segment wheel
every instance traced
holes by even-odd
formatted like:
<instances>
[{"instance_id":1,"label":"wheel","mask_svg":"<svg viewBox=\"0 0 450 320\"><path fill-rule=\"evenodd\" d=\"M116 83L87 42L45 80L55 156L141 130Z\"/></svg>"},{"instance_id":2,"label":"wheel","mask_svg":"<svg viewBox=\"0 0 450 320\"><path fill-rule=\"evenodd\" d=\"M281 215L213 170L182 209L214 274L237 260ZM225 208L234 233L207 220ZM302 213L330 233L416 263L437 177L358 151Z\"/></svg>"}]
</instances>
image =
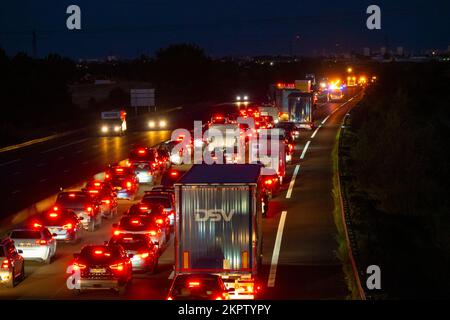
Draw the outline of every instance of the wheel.
<instances>
[{"instance_id":1,"label":"wheel","mask_svg":"<svg viewBox=\"0 0 450 320\"><path fill-rule=\"evenodd\" d=\"M154 263L153 267L152 274L156 274L158 271L158 259L154 259L156 260Z\"/></svg>"},{"instance_id":2,"label":"wheel","mask_svg":"<svg viewBox=\"0 0 450 320\"><path fill-rule=\"evenodd\" d=\"M122 296L126 293L127 287L127 285L122 285L124 286L121 286L118 288L116 290L118 294L118 295Z\"/></svg>"},{"instance_id":3,"label":"wheel","mask_svg":"<svg viewBox=\"0 0 450 320\"><path fill-rule=\"evenodd\" d=\"M47 257L44 261L44 264L50 264L52 259L52 257L50 253L49 253Z\"/></svg>"},{"instance_id":4,"label":"wheel","mask_svg":"<svg viewBox=\"0 0 450 320\"><path fill-rule=\"evenodd\" d=\"M99 213L97 216L97 227L100 228L102 224L102 215Z\"/></svg>"},{"instance_id":5,"label":"wheel","mask_svg":"<svg viewBox=\"0 0 450 320\"><path fill-rule=\"evenodd\" d=\"M72 239L70 240L70 244L76 244L78 241L78 232L75 232Z\"/></svg>"},{"instance_id":6,"label":"wheel","mask_svg":"<svg viewBox=\"0 0 450 320\"><path fill-rule=\"evenodd\" d=\"M73 294L77 296L81 294L82 292L82 290L80 289L73 289L72 292L73 290Z\"/></svg>"},{"instance_id":7,"label":"wheel","mask_svg":"<svg viewBox=\"0 0 450 320\"><path fill-rule=\"evenodd\" d=\"M88 227L88 231L91 232L95 231L95 221L93 220L92 219L89 223Z\"/></svg>"},{"instance_id":8,"label":"wheel","mask_svg":"<svg viewBox=\"0 0 450 320\"><path fill-rule=\"evenodd\" d=\"M24 263L22 263L21 272L21 274L19 278L19 281L23 281L25 278L25 272Z\"/></svg>"}]
</instances>

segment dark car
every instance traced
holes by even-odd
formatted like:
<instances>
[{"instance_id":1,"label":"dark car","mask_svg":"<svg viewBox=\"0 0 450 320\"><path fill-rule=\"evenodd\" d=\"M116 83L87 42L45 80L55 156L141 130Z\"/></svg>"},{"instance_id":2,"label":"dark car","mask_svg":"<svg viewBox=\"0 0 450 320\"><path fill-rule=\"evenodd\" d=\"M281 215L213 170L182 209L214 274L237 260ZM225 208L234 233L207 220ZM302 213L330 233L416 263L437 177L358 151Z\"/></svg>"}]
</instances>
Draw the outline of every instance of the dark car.
<instances>
[{"instance_id":1,"label":"dark car","mask_svg":"<svg viewBox=\"0 0 450 320\"><path fill-rule=\"evenodd\" d=\"M164 190L158 190L153 189L150 191L145 192L140 204L158 204L163 206L166 217L169 218L170 224L172 226L174 225L175 209L175 201L174 192L167 188Z\"/></svg>"},{"instance_id":2,"label":"dark car","mask_svg":"<svg viewBox=\"0 0 450 320\"><path fill-rule=\"evenodd\" d=\"M117 236L113 236L108 243L108 245L121 245L124 249L128 255L133 255L131 259L132 267L133 271L142 271L154 273L157 269L158 263L158 248L154 244L151 238L148 234L128 234L124 233Z\"/></svg>"},{"instance_id":3,"label":"dark car","mask_svg":"<svg viewBox=\"0 0 450 320\"><path fill-rule=\"evenodd\" d=\"M69 242L76 243L80 237L83 226L82 222L81 222L84 218L77 216L75 212L69 209L59 209L56 206L57 210L52 209L46 212L39 214L31 219L30 220L30 225L34 227L46 227L51 233L56 235L53 238L59 241L65 241Z\"/></svg>"},{"instance_id":4,"label":"dark car","mask_svg":"<svg viewBox=\"0 0 450 320\"><path fill-rule=\"evenodd\" d=\"M117 198L133 200L138 190L139 186L139 180L137 177L133 168L121 166L112 166L107 170L106 175L114 188L114 189L117 194Z\"/></svg>"},{"instance_id":5,"label":"dark car","mask_svg":"<svg viewBox=\"0 0 450 320\"><path fill-rule=\"evenodd\" d=\"M87 192L94 198L101 202L100 208L101 212L104 217L112 217L117 214L117 206L118 208L117 196L112 185L110 181L91 180L87 182L87 183L84 189Z\"/></svg>"},{"instance_id":6,"label":"dark car","mask_svg":"<svg viewBox=\"0 0 450 320\"><path fill-rule=\"evenodd\" d=\"M18 282L23 280L25 276L24 259L21 255L22 251L20 250L16 250L14 243L10 238L4 238L0 243L0 284L4 285L9 288L13 288Z\"/></svg>"},{"instance_id":7,"label":"dark car","mask_svg":"<svg viewBox=\"0 0 450 320\"><path fill-rule=\"evenodd\" d=\"M96 227L101 226L102 222L102 217L100 209L101 202L99 202L97 198L93 198L88 192L82 191L70 191L68 192L60 192L57 197L53 210L56 211L63 209L68 209L74 211L79 218L83 218L82 223L84 228L89 231L94 231Z\"/></svg>"},{"instance_id":8,"label":"dark car","mask_svg":"<svg viewBox=\"0 0 450 320\"><path fill-rule=\"evenodd\" d=\"M174 279L168 295L167 300L229 300L229 295L224 283L220 276L211 274L184 274L178 275Z\"/></svg>"},{"instance_id":9,"label":"dark car","mask_svg":"<svg viewBox=\"0 0 450 320\"><path fill-rule=\"evenodd\" d=\"M80 253L74 255L74 260L72 266L73 273L79 272L80 277L78 282L73 284L75 293L80 293L87 289L112 289L116 291L120 294L124 293L127 287L132 282L132 264L130 259L133 255L128 255L122 246L118 245L89 245L83 247Z\"/></svg>"},{"instance_id":10,"label":"dark car","mask_svg":"<svg viewBox=\"0 0 450 320\"><path fill-rule=\"evenodd\" d=\"M152 218L155 224L159 227L165 230L166 240L165 238L166 243L170 238L171 227L170 220L169 216L164 212L164 206L159 203L153 203L149 204L145 203L140 203L138 204L133 204L130 208L126 213L126 215L138 216L143 215L147 216Z\"/></svg>"},{"instance_id":11,"label":"dark car","mask_svg":"<svg viewBox=\"0 0 450 320\"><path fill-rule=\"evenodd\" d=\"M151 238L154 244L160 248L165 245L165 240L167 237L165 233L165 228L159 227L151 216L141 215L136 216L134 215L124 215L118 224L113 224L113 236L117 236L121 234L127 233L132 234L148 234Z\"/></svg>"}]
</instances>

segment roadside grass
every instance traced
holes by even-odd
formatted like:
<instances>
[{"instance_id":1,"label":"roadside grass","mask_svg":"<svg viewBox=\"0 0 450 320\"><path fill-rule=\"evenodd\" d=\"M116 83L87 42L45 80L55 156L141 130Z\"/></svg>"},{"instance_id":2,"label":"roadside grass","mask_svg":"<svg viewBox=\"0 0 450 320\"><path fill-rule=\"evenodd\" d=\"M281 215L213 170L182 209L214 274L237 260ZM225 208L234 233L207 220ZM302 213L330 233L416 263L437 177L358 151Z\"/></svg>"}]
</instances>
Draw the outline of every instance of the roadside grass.
<instances>
[{"instance_id":1,"label":"roadside grass","mask_svg":"<svg viewBox=\"0 0 450 320\"><path fill-rule=\"evenodd\" d=\"M340 197L341 191L339 181L339 141L341 134L341 129L339 129L335 141L332 153L333 171L333 191L332 189L334 204L333 216L337 231L336 240L338 244L336 255L339 260L341 261L346 284L349 292L347 299L356 300L361 299L359 292L357 283L350 258L350 253L348 249L347 239L343 223L342 215L343 215L341 206Z\"/></svg>"}]
</instances>

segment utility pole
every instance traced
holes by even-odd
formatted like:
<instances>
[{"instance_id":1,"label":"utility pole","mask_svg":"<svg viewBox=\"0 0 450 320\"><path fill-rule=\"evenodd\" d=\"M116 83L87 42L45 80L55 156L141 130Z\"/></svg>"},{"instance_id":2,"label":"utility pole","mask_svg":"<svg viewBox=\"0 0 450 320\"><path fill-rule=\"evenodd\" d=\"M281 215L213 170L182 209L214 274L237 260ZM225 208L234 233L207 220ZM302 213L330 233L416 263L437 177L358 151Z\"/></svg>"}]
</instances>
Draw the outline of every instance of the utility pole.
<instances>
[{"instance_id":1,"label":"utility pole","mask_svg":"<svg viewBox=\"0 0 450 320\"><path fill-rule=\"evenodd\" d=\"M32 32L32 54L33 58L37 58L37 39L36 32L34 29Z\"/></svg>"}]
</instances>

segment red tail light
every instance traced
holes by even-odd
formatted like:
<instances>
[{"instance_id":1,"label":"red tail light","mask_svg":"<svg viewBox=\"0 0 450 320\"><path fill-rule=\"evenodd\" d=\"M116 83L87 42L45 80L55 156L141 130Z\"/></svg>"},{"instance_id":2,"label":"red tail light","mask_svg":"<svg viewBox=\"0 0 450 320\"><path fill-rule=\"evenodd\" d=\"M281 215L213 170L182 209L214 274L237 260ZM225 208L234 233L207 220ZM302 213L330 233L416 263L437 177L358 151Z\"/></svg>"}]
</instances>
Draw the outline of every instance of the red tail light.
<instances>
[{"instance_id":1,"label":"red tail light","mask_svg":"<svg viewBox=\"0 0 450 320\"><path fill-rule=\"evenodd\" d=\"M192 281L188 282L188 287L191 288L195 288L200 287L200 282L198 281Z\"/></svg>"},{"instance_id":2,"label":"red tail light","mask_svg":"<svg viewBox=\"0 0 450 320\"><path fill-rule=\"evenodd\" d=\"M104 199L103 198L102 203L109 204L112 202L108 199Z\"/></svg>"},{"instance_id":3,"label":"red tail light","mask_svg":"<svg viewBox=\"0 0 450 320\"><path fill-rule=\"evenodd\" d=\"M135 219L137 220L132 220L131 223L134 224L140 224L140 220Z\"/></svg>"},{"instance_id":4,"label":"red tail light","mask_svg":"<svg viewBox=\"0 0 450 320\"><path fill-rule=\"evenodd\" d=\"M109 266L109 268L115 271L122 272L124 269L124 264L122 263L117 263L119 264L114 264Z\"/></svg>"},{"instance_id":5,"label":"red tail light","mask_svg":"<svg viewBox=\"0 0 450 320\"><path fill-rule=\"evenodd\" d=\"M142 252L139 256L143 259L145 259L149 257L151 255L147 252L143 253Z\"/></svg>"},{"instance_id":6,"label":"red tail light","mask_svg":"<svg viewBox=\"0 0 450 320\"><path fill-rule=\"evenodd\" d=\"M100 182L96 182L95 181L94 186L98 187L102 184Z\"/></svg>"},{"instance_id":7,"label":"red tail light","mask_svg":"<svg viewBox=\"0 0 450 320\"><path fill-rule=\"evenodd\" d=\"M82 270L86 269L86 265L79 263L74 263L73 266L73 270L76 271Z\"/></svg>"},{"instance_id":8,"label":"red tail light","mask_svg":"<svg viewBox=\"0 0 450 320\"><path fill-rule=\"evenodd\" d=\"M57 218L58 217L58 213L57 213L51 212L53 213L49 213L49 217L52 218Z\"/></svg>"},{"instance_id":9,"label":"red tail light","mask_svg":"<svg viewBox=\"0 0 450 320\"><path fill-rule=\"evenodd\" d=\"M143 211L145 211L149 210L149 207L147 206L140 206L139 209Z\"/></svg>"},{"instance_id":10,"label":"red tail light","mask_svg":"<svg viewBox=\"0 0 450 320\"><path fill-rule=\"evenodd\" d=\"M113 230L113 235L116 236L120 235L121 231L120 233L120 230L115 230L114 232Z\"/></svg>"},{"instance_id":11,"label":"red tail light","mask_svg":"<svg viewBox=\"0 0 450 320\"><path fill-rule=\"evenodd\" d=\"M58 206L54 206L53 209L53 211L58 211L59 210Z\"/></svg>"},{"instance_id":12,"label":"red tail light","mask_svg":"<svg viewBox=\"0 0 450 320\"><path fill-rule=\"evenodd\" d=\"M265 184L268 185L272 185L273 183L274 182L270 179L269 179L265 181Z\"/></svg>"},{"instance_id":13,"label":"red tail light","mask_svg":"<svg viewBox=\"0 0 450 320\"><path fill-rule=\"evenodd\" d=\"M158 233L154 230L150 230L149 233L151 236L154 236Z\"/></svg>"},{"instance_id":14,"label":"red tail light","mask_svg":"<svg viewBox=\"0 0 450 320\"><path fill-rule=\"evenodd\" d=\"M174 176L178 176L178 172L177 171L173 171L169 173L171 174L169 175Z\"/></svg>"},{"instance_id":15,"label":"red tail light","mask_svg":"<svg viewBox=\"0 0 450 320\"><path fill-rule=\"evenodd\" d=\"M89 211L89 213L93 211L93 208L90 206L89 205L86 209L88 213Z\"/></svg>"},{"instance_id":16,"label":"red tail light","mask_svg":"<svg viewBox=\"0 0 450 320\"><path fill-rule=\"evenodd\" d=\"M139 149L138 152L140 154L145 154L146 153L145 149Z\"/></svg>"},{"instance_id":17,"label":"red tail light","mask_svg":"<svg viewBox=\"0 0 450 320\"><path fill-rule=\"evenodd\" d=\"M131 189L132 185L133 184L129 181L126 182L126 187L129 189Z\"/></svg>"},{"instance_id":18,"label":"red tail light","mask_svg":"<svg viewBox=\"0 0 450 320\"><path fill-rule=\"evenodd\" d=\"M94 189L92 190L87 191L92 194L98 194L99 192L99 190Z\"/></svg>"},{"instance_id":19,"label":"red tail light","mask_svg":"<svg viewBox=\"0 0 450 320\"><path fill-rule=\"evenodd\" d=\"M160 225L163 224L164 220L163 222L163 219L156 219L155 222Z\"/></svg>"},{"instance_id":20,"label":"red tail light","mask_svg":"<svg viewBox=\"0 0 450 320\"><path fill-rule=\"evenodd\" d=\"M102 255L103 253L103 251L101 250L95 250L94 253L96 255Z\"/></svg>"},{"instance_id":21,"label":"red tail light","mask_svg":"<svg viewBox=\"0 0 450 320\"><path fill-rule=\"evenodd\" d=\"M73 229L73 225L72 223L68 223L64 225L63 224L63 229L67 230L71 230Z\"/></svg>"},{"instance_id":22,"label":"red tail light","mask_svg":"<svg viewBox=\"0 0 450 320\"><path fill-rule=\"evenodd\" d=\"M173 300L172 297L168 296L167 299L168 300Z\"/></svg>"},{"instance_id":23,"label":"red tail light","mask_svg":"<svg viewBox=\"0 0 450 320\"><path fill-rule=\"evenodd\" d=\"M105 179L109 179L110 178L110 174L105 174Z\"/></svg>"},{"instance_id":24,"label":"red tail light","mask_svg":"<svg viewBox=\"0 0 450 320\"><path fill-rule=\"evenodd\" d=\"M48 244L47 240L43 239L38 239L40 240L36 240L36 244L42 245L46 245Z\"/></svg>"},{"instance_id":25,"label":"red tail light","mask_svg":"<svg viewBox=\"0 0 450 320\"><path fill-rule=\"evenodd\" d=\"M2 261L1 268L4 269L9 269L10 265L10 263L9 259L6 259Z\"/></svg>"},{"instance_id":26,"label":"red tail light","mask_svg":"<svg viewBox=\"0 0 450 320\"><path fill-rule=\"evenodd\" d=\"M33 228L41 228L42 226L40 223L36 222L33 224Z\"/></svg>"}]
</instances>

